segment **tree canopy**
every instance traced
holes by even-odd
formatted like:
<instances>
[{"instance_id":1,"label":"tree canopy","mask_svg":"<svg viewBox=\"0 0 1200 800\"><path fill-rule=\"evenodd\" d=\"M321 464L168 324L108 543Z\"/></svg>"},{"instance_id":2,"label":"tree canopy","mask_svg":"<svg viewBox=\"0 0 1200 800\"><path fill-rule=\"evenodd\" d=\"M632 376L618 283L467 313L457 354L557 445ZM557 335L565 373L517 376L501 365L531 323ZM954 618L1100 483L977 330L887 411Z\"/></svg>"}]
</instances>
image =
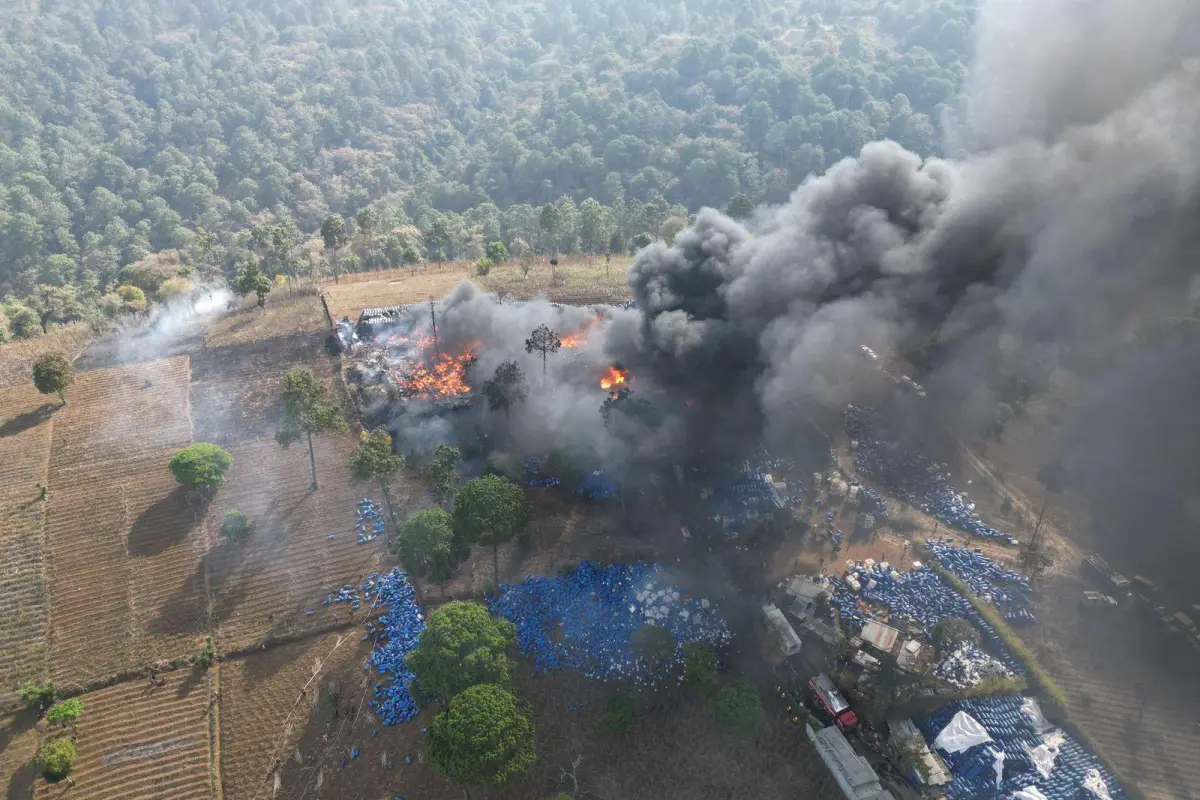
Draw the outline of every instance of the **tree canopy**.
<instances>
[{"instance_id":1,"label":"tree canopy","mask_svg":"<svg viewBox=\"0 0 1200 800\"><path fill-rule=\"evenodd\" d=\"M32 366L32 379L35 387L41 394L57 394L65 407L66 403L64 392L75 380L74 368L70 359L65 353L53 351L42 354L37 359Z\"/></svg>"},{"instance_id":2,"label":"tree canopy","mask_svg":"<svg viewBox=\"0 0 1200 800\"><path fill-rule=\"evenodd\" d=\"M347 424L338 405L331 400L327 386L306 370L294 369L285 374L281 394L284 410L281 426L275 435L277 442L285 449L302 437L306 439L312 474L312 490L318 490L318 484L312 438L314 434L346 432Z\"/></svg>"},{"instance_id":3,"label":"tree canopy","mask_svg":"<svg viewBox=\"0 0 1200 800\"><path fill-rule=\"evenodd\" d=\"M931 637L940 651L952 650L961 643L980 644L980 632L967 620L956 617L945 617L932 628Z\"/></svg>"},{"instance_id":4,"label":"tree canopy","mask_svg":"<svg viewBox=\"0 0 1200 800\"><path fill-rule=\"evenodd\" d=\"M510 778L523 772L536 760L535 731L528 704L499 686L484 684L465 689L456 699L454 704L437 716L429 728L427 741L428 753L436 769L447 778L465 786L484 784L496 786L505 784Z\"/></svg>"},{"instance_id":5,"label":"tree canopy","mask_svg":"<svg viewBox=\"0 0 1200 800\"><path fill-rule=\"evenodd\" d=\"M341 7L309 0L248 4L219 0L194 5L148 0L119 4L83 0L79 3L45 3L9 31L0 60L5 135L0 142L0 292L30 299L40 286L77 288L75 314L92 309L143 259L170 251L201 272L232 278L251 255L267 278L406 263L414 253L430 259L463 258L486 243L522 241L545 254L626 250L635 235L656 235L665 220L710 206L723 209L739 194L755 203L781 203L800 182L878 138L893 138L924 157L940 150L943 123L970 116L960 97L972 46L975 0L881 3L874 0L740 5L607 2L563 5L540 0Z\"/></svg>"},{"instance_id":6,"label":"tree canopy","mask_svg":"<svg viewBox=\"0 0 1200 800\"><path fill-rule=\"evenodd\" d=\"M197 443L177 451L169 462L169 468L179 484L188 489L214 489L224 485L226 474L233 462L232 456L222 448L212 443Z\"/></svg>"},{"instance_id":7,"label":"tree canopy","mask_svg":"<svg viewBox=\"0 0 1200 800\"><path fill-rule=\"evenodd\" d=\"M762 723L763 710L758 693L752 682L747 679L740 679L723 687L717 694L713 704L713 711L718 724L724 731L741 735L749 735L758 730Z\"/></svg>"},{"instance_id":8,"label":"tree canopy","mask_svg":"<svg viewBox=\"0 0 1200 800\"><path fill-rule=\"evenodd\" d=\"M510 677L512 664L507 652L516 644L515 628L510 622L490 616L485 607L477 603L453 601L438 608L430 614L428 625L421 635L418 647L408 657L406 662L413 673L422 694L428 697L439 697L457 704L456 695L477 684L506 684Z\"/></svg>"},{"instance_id":9,"label":"tree canopy","mask_svg":"<svg viewBox=\"0 0 1200 800\"><path fill-rule=\"evenodd\" d=\"M42 745L38 752L37 762L46 780L50 782L57 782L67 777L74 765L77 753L74 741L68 738L58 738L49 741Z\"/></svg>"},{"instance_id":10,"label":"tree canopy","mask_svg":"<svg viewBox=\"0 0 1200 800\"><path fill-rule=\"evenodd\" d=\"M406 521L395 541L393 549L406 572L415 577L432 581L442 589L443 597L445 583L452 579L459 563L458 550L454 538L452 515L440 508L420 510Z\"/></svg>"},{"instance_id":11,"label":"tree canopy","mask_svg":"<svg viewBox=\"0 0 1200 800\"><path fill-rule=\"evenodd\" d=\"M497 588L499 584L498 566L496 550L498 545L509 541L523 529L529 518L530 510L523 489L509 480L498 475L486 475L470 481L458 491L455 504L454 521L456 532L466 540L479 544L493 546L494 576Z\"/></svg>"},{"instance_id":12,"label":"tree canopy","mask_svg":"<svg viewBox=\"0 0 1200 800\"><path fill-rule=\"evenodd\" d=\"M79 698L71 698L55 704L47 714L47 718L50 723L64 725L75 723L83 712L84 708L83 700Z\"/></svg>"}]
</instances>

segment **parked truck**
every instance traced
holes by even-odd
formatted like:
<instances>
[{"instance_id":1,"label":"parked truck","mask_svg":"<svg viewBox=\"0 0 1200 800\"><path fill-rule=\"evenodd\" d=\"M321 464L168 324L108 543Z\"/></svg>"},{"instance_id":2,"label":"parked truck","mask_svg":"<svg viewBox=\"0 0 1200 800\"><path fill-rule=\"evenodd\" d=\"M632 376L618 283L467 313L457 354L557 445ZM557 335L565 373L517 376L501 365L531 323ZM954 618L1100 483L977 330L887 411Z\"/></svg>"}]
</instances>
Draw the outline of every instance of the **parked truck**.
<instances>
[{"instance_id":1,"label":"parked truck","mask_svg":"<svg viewBox=\"0 0 1200 800\"><path fill-rule=\"evenodd\" d=\"M820 713L830 720L843 732L848 732L856 726L858 721L857 717L828 675L823 672L811 678L808 685L812 698Z\"/></svg>"},{"instance_id":2,"label":"parked truck","mask_svg":"<svg viewBox=\"0 0 1200 800\"><path fill-rule=\"evenodd\" d=\"M1095 554L1090 554L1084 558L1081 567L1085 574L1103 590L1119 597L1128 594L1130 587L1130 581L1125 577L1114 570L1103 558Z\"/></svg>"}]
</instances>

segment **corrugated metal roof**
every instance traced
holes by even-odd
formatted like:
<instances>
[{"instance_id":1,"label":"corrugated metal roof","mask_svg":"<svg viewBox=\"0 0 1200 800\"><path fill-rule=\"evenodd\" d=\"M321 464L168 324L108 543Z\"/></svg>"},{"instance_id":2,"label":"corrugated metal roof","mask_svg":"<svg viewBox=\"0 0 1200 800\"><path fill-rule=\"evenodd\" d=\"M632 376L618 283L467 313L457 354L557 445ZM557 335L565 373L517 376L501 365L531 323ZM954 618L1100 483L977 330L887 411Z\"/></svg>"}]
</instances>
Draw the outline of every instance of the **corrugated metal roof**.
<instances>
[{"instance_id":1,"label":"corrugated metal roof","mask_svg":"<svg viewBox=\"0 0 1200 800\"><path fill-rule=\"evenodd\" d=\"M891 652L900 636L898 629L873 621L866 623L860 635L863 640L880 650L887 653Z\"/></svg>"},{"instance_id":2,"label":"corrugated metal roof","mask_svg":"<svg viewBox=\"0 0 1200 800\"><path fill-rule=\"evenodd\" d=\"M929 775L927 782L931 785L940 786L950 782L951 777L941 759L930 750L920 732L910 718L888 723L890 728L893 741L898 737L904 739L909 739L919 746L919 754L927 768Z\"/></svg>"},{"instance_id":3,"label":"corrugated metal roof","mask_svg":"<svg viewBox=\"0 0 1200 800\"><path fill-rule=\"evenodd\" d=\"M812 733L813 741L823 761L830 770L845 796L851 800L891 800L892 796L881 784L876 773L866 760L857 754L840 731L831 726Z\"/></svg>"}]
</instances>

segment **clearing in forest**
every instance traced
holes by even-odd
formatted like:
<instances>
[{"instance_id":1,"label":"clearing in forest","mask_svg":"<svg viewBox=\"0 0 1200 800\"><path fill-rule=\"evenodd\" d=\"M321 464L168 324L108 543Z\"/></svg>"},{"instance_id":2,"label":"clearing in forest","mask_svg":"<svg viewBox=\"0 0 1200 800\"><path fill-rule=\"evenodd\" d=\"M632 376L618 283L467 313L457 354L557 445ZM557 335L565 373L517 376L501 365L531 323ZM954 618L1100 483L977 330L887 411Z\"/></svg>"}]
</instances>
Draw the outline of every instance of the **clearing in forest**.
<instances>
[{"instance_id":1,"label":"clearing in forest","mask_svg":"<svg viewBox=\"0 0 1200 800\"><path fill-rule=\"evenodd\" d=\"M78 723L78 757L71 775L75 787L36 780L35 800L54 800L63 796L75 800L142 800L150 797L177 800L208 800L214 796L210 740L210 714L216 705L210 705L209 677L203 670L191 669L163 674L166 684L153 689L143 680L123 683L83 695L84 711Z\"/></svg>"},{"instance_id":2,"label":"clearing in forest","mask_svg":"<svg viewBox=\"0 0 1200 800\"><path fill-rule=\"evenodd\" d=\"M15 701L15 688L30 678L40 678L45 669L45 639L47 623L47 603L45 594L43 540L43 505L37 483L46 483L54 412L59 400L40 394L30 385L0 390L0 563L4 566L0 579L0 618L0 707L11 707Z\"/></svg>"}]
</instances>

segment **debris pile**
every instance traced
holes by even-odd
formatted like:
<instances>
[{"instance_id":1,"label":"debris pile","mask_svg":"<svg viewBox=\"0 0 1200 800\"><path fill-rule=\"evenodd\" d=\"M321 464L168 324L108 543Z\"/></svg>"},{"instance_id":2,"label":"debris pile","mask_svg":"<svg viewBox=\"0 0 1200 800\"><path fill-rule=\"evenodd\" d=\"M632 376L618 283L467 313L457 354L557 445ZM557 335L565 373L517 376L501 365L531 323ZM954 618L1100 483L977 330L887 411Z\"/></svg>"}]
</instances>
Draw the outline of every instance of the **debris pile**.
<instances>
[{"instance_id":1,"label":"debris pile","mask_svg":"<svg viewBox=\"0 0 1200 800\"><path fill-rule=\"evenodd\" d=\"M983 523L974 512L975 504L949 486L943 467L917 451L911 443L890 437L876 413L869 409L851 405L845 411L845 428L849 437L858 444L855 450L855 469L861 474L872 478L904 501L939 519L949 526L980 536L1010 540L1010 536Z\"/></svg>"},{"instance_id":2,"label":"debris pile","mask_svg":"<svg viewBox=\"0 0 1200 800\"><path fill-rule=\"evenodd\" d=\"M965 721L978 731L977 721L983 730L977 738L984 741L967 746L955 753L939 750L951 770L952 780L944 789L951 800L986 797L1008 797L1024 789L1035 788L1049 800L1101 797L1123 800L1128 797L1110 772L1085 748L1064 732L1050 729L1033 700L1017 696L973 699L953 702L930 716L915 719L916 725L931 746L961 711L970 717ZM997 791L997 768L1002 775Z\"/></svg>"},{"instance_id":3,"label":"debris pile","mask_svg":"<svg viewBox=\"0 0 1200 800\"><path fill-rule=\"evenodd\" d=\"M576 493L591 500L599 500L620 499L621 495L620 485L610 473L604 470L596 470L585 476L577 488Z\"/></svg>"},{"instance_id":4,"label":"debris pile","mask_svg":"<svg viewBox=\"0 0 1200 800\"><path fill-rule=\"evenodd\" d=\"M992 677L1012 679L1015 674L1001 662L970 643L962 643L957 649L944 655L934 667L934 674L943 681L959 689L971 689L980 683L984 678Z\"/></svg>"},{"instance_id":5,"label":"debris pile","mask_svg":"<svg viewBox=\"0 0 1200 800\"><path fill-rule=\"evenodd\" d=\"M369 542L384 534L386 530L386 522L380 509L374 501L364 496L357 505L355 530L358 544Z\"/></svg>"},{"instance_id":6,"label":"debris pile","mask_svg":"<svg viewBox=\"0 0 1200 800\"><path fill-rule=\"evenodd\" d=\"M785 506L785 501L766 473L747 465L713 491L709 514L715 522L736 535L738 528L769 516Z\"/></svg>"},{"instance_id":7,"label":"debris pile","mask_svg":"<svg viewBox=\"0 0 1200 800\"><path fill-rule=\"evenodd\" d=\"M844 579L835 583L831 604L838 609L842 623L858 631L869 619L886 616L892 625L896 619L905 619L929 633L942 618L951 617L967 619L979 630L984 644L1009 669L1019 671L1018 665L994 630L957 591L932 570L922 565L902 574L885 564L860 565L848 570ZM860 600L868 603L887 607L888 615L860 608Z\"/></svg>"},{"instance_id":8,"label":"debris pile","mask_svg":"<svg viewBox=\"0 0 1200 800\"><path fill-rule=\"evenodd\" d=\"M521 653L533 660L536 674L566 668L600 680L630 680L643 685L656 683L670 676L680 679L684 643L701 642L718 645L728 643L731 634L723 618L707 599L691 599L676 588L660 584L656 577L660 567L646 563L603 565L586 560L567 575L529 578L519 584L502 586L500 593L487 599L490 612L515 623ZM662 662L651 662L634 652L633 634L649 623L669 630L677 644L674 653Z\"/></svg>"},{"instance_id":9,"label":"debris pile","mask_svg":"<svg viewBox=\"0 0 1200 800\"><path fill-rule=\"evenodd\" d=\"M560 485L560 479L545 473L545 459L535 456L526 458L522 463L526 478L526 485L532 488L553 487Z\"/></svg>"},{"instance_id":10,"label":"debris pile","mask_svg":"<svg viewBox=\"0 0 1200 800\"><path fill-rule=\"evenodd\" d=\"M375 668L381 679L374 687L374 697L369 706L385 725L401 724L413 718L419 709L408 689L414 677L405 663L406 657L418 646L420 636L425 628L425 621L416 602L414 590L401 570L394 568L381 579L372 578L364 588L364 592L377 587L373 607L386 606L388 610L378 619L379 633L377 645L364 669ZM376 628L371 625L367 630L372 632Z\"/></svg>"},{"instance_id":11,"label":"debris pile","mask_svg":"<svg viewBox=\"0 0 1200 800\"><path fill-rule=\"evenodd\" d=\"M997 562L977 552L945 542L929 540L926 545L937 562L946 570L967 584L971 591L985 601L994 605L1003 613L1006 620L1013 624L1033 624L1037 620L1029 610L1030 603L1028 579L1014 571L1006 569Z\"/></svg>"}]
</instances>

